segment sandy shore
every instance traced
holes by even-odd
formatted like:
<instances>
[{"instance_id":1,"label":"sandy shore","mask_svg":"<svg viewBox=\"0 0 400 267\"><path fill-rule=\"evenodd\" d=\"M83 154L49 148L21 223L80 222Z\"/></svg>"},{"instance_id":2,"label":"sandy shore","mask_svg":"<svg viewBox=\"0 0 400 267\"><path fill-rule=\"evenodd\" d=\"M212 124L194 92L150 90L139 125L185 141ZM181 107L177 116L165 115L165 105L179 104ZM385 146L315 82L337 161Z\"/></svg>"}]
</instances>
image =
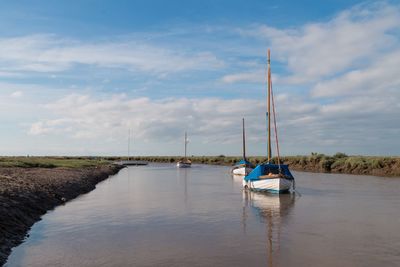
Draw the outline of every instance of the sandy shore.
<instances>
[{"instance_id":1,"label":"sandy shore","mask_svg":"<svg viewBox=\"0 0 400 267\"><path fill-rule=\"evenodd\" d=\"M0 267L4 264L11 251L11 248L16 246L22 242L31 226L40 219L43 214L57 206L82 194L90 191L94 189L97 183L118 172L122 168L119 166L105 165L95 167L75 168L34 168L4 167L0 168Z\"/></svg>"}]
</instances>

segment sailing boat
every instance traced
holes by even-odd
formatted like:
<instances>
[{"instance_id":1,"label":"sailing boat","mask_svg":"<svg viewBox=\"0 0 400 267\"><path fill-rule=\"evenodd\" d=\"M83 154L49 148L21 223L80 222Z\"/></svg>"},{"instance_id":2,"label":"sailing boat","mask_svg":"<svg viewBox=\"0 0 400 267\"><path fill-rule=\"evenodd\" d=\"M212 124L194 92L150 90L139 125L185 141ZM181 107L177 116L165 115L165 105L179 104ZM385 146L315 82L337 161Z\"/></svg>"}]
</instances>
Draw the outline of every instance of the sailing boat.
<instances>
[{"instance_id":1,"label":"sailing boat","mask_svg":"<svg viewBox=\"0 0 400 267\"><path fill-rule=\"evenodd\" d=\"M265 191L277 193L283 193L288 192L292 186L294 190L294 178L289 170L288 166L280 163L279 149L277 132L275 110L272 87L271 76L270 51L268 48L268 77L267 81L268 83L267 90L268 88L267 99L267 117L268 137L267 146L268 153L267 162L259 165L243 179L243 188L258 191ZM277 153L277 164L272 164L271 141L271 102L272 105Z\"/></svg>"},{"instance_id":2,"label":"sailing boat","mask_svg":"<svg viewBox=\"0 0 400 267\"><path fill-rule=\"evenodd\" d=\"M131 129L129 129L128 134L128 149L127 160L122 160L114 163L114 164L126 166L135 165L135 166L142 165L148 165L148 162L139 160L131 160L130 154L131 142Z\"/></svg>"},{"instance_id":3,"label":"sailing boat","mask_svg":"<svg viewBox=\"0 0 400 267\"><path fill-rule=\"evenodd\" d=\"M187 168L191 167L191 162L188 158L187 160L187 147L188 141L187 136L187 132L185 132L184 147L184 159L177 162L177 167L182 168Z\"/></svg>"},{"instance_id":4,"label":"sailing boat","mask_svg":"<svg viewBox=\"0 0 400 267\"><path fill-rule=\"evenodd\" d=\"M244 176L249 174L253 169L254 167L246 158L245 136L245 120L243 117L242 122L242 133L243 153L243 158L233 166L232 170L231 170L234 175L240 175Z\"/></svg>"}]
</instances>

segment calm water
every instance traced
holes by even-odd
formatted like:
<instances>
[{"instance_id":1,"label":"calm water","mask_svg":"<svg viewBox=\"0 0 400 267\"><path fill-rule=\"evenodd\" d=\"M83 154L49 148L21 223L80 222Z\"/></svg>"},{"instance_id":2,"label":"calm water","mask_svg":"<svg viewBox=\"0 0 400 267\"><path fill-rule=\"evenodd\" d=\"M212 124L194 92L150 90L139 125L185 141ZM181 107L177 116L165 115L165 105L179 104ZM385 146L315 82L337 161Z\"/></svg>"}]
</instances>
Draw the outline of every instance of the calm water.
<instances>
[{"instance_id":1,"label":"calm water","mask_svg":"<svg viewBox=\"0 0 400 267\"><path fill-rule=\"evenodd\" d=\"M13 251L6 266L400 266L400 179L359 176L321 174L294 172L297 179L297 187L301 195L271 195L242 192L240 178L231 178L228 167L208 166L194 166L190 169L177 169L174 165L159 165L132 167L123 170L117 175L99 184L95 190L51 211L39 222L34 225L27 240Z\"/></svg>"}]
</instances>

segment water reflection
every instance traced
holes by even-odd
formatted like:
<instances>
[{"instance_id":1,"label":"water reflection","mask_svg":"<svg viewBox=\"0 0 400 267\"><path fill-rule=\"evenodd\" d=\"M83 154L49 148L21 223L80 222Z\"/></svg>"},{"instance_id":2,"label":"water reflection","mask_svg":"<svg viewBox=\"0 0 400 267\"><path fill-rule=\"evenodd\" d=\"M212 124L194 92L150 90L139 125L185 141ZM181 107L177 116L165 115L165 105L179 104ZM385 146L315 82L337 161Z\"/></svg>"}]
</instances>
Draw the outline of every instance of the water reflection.
<instances>
[{"instance_id":1,"label":"water reflection","mask_svg":"<svg viewBox=\"0 0 400 267\"><path fill-rule=\"evenodd\" d=\"M179 169L171 164L156 164L145 167L132 167L123 169L114 177L101 182L95 190L49 212L31 229L30 236L23 244L14 249L6 266L12 267L27 266L35 267L50 266L208 266L216 267L241 266L397 266L400 261L398 250L400 239L398 228L400 220L398 209L400 202L398 195L400 188L400 180L355 176L296 173L301 199L292 195L273 195L242 191L242 177L230 177L228 167L193 165L191 169Z\"/></svg>"},{"instance_id":2,"label":"water reflection","mask_svg":"<svg viewBox=\"0 0 400 267\"><path fill-rule=\"evenodd\" d=\"M243 175L232 174L232 179L236 182L242 182L244 177Z\"/></svg>"},{"instance_id":3,"label":"water reflection","mask_svg":"<svg viewBox=\"0 0 400 267\"><path fill-rule=\"evenodd\" d=\"M296 198L294 194L267 194L255 192L248 190L243 190L243 228L245 233L246 231L247 210L252 210L266 226L266 232L267 240L266 244L267 252L267 260L268 266L278 266L278 260L280 257L280 244L282 227L285 221L285 219L289 214L291 209L294 207L295 199Z\"/></svg>"},{"instance_id":4,"label":"water reflection","mask_svg":"<svg viewBox=\"0 0 400 267\"><path fill-rule=\"evenodd\" d=\"M190 172L190 169L188 168L177 168L177 174L178 182L181 186L183 183L184 193L184 200L185 206L187 209L188 197L188 176L188 172Z\"/></svg>"}]
</instances>

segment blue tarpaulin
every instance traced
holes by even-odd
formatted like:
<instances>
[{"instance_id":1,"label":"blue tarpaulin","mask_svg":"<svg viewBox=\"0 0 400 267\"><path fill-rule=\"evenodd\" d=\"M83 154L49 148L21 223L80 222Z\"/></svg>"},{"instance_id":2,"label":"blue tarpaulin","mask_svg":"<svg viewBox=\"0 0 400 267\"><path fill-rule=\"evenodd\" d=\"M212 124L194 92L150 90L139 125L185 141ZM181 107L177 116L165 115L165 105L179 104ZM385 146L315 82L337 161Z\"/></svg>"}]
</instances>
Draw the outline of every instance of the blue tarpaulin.
<instances>
[{"instance_id":1,"label":"blue tarpaulin","mask_svg":"<svg viewBox=\"0 0 400 267\"><path fill-rule=\"evenodd\" d=\"M244 177L244 180L247 181L257 180L261 179L259 177L264 175L268 175L269 173L276 174L282 174L288 179L294 179L287 165L282 164L280 165L276 164L265 163L258 165L251 173Z\"/></svg>"}]
</instances>

